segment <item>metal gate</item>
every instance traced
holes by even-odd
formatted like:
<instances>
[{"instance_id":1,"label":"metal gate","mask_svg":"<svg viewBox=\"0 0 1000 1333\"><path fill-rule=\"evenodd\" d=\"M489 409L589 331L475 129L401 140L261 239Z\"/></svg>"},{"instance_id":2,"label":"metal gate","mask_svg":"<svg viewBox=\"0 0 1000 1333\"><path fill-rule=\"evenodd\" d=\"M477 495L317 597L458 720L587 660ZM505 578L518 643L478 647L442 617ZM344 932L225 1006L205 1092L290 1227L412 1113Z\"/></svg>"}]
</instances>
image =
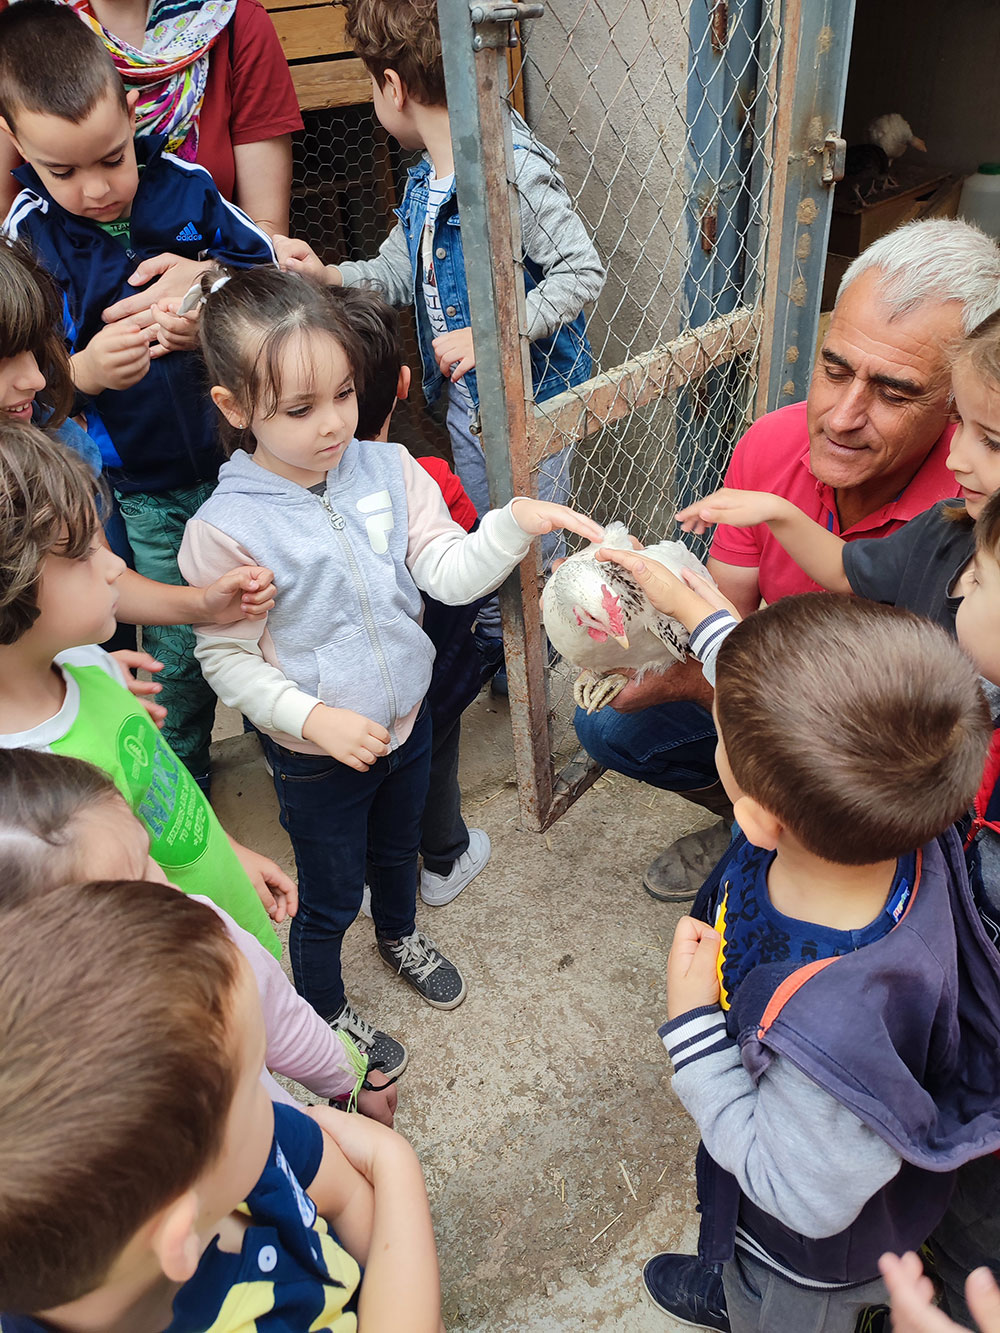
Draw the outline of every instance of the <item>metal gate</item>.
<instances>
[{"instance_id":1,"label":"metal gate","mask_svg":"<svg viewBox=\"0 0 1000 1333\"><path fill-rule=\"evenodd\" d=\"M622 517L643 542L673 535L676 508L717 486L736 440L756 414L804 395L815 336L854 0L548 0L545 6L438 0L476 357L483 441L493 505L536 490L539 464L557 458L574 505L603 522ZM560 171L608 271L603 292L587 318L595 372L584 384L535 405L525 328L522 248L507 102L517 97L538 138L560 158ZM505 583L501 597L522 824L545 829L600 773L579 748L573 728L572 667L548 660L539 611L541 568L529 560Z\"/></svg>"}]
</instances>

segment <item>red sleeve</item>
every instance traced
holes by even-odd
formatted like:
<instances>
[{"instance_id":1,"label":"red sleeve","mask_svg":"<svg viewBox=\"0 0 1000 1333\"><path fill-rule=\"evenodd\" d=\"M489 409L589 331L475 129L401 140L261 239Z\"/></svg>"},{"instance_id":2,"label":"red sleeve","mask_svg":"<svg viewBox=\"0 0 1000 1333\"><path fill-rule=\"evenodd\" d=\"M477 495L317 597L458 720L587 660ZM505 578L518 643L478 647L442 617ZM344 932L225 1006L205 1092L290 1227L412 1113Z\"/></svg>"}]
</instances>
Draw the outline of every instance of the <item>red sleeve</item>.
<instances>
[{"instance_id":1,"label":"red sleeve","mask_svg":"<svg viewBox=\"0 0 1000 1333\"><path fill-rule=\"evenodd\" d=\"M301 130L303 124L289 68L269 14L258 0L237 0L232 26L231 56L232 72L232 98L229 125L230 139L233 146L257 142Z\"/></svg>"},{"instance_id":2,"label":"red sleeve","mask_svg":"<svg viewBox=\"0 0 1000 1333\"><path fill-rule=\"evenodd\" d=\"M467 531L471 530L478 516L475 508L458 478L443 459L432 456L424 456L416 460L438 485L441 490L452 519Z\"/></svg>"},{"instance_id":3,"label":"red sleeve","mask_svg":"<svg viewBox=\"0 0 1000 1333\"><path fill-rule=\"evenodd\" d=\"M759 529L755 528L740 529L721 523L715 530L709 555L723 563L748 568L759 567L761 556ZM751 444L753 427L737 443L723 482L724 487L731 489L757 489L745 479L746 454Z\"/></svg>"}]
</instances>

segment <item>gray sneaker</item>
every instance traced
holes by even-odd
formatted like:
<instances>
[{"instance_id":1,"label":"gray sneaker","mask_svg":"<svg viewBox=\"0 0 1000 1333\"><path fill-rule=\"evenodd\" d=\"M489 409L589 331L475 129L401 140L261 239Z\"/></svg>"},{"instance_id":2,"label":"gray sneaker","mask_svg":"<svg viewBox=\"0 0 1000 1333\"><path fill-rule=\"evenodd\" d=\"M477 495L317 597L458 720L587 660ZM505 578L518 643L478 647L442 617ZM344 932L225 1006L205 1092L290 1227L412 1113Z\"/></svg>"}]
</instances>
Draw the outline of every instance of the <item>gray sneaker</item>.
<instances>
[{"instance_id":1,"label":"gray sneaker","mask_svg":"<svg viewBox=\"0 0 1000 1333\"><path fill-rule=\"evenodd\" d=\"M378 1068L389 1078L398 1077L406 1068L408 1061L408 1052L400 1042L375 1027L361 1018L347 1000L337 1014L326 1021L334 1030L343 1032L352 1039L369 1062L369 1067Z\"/></svg>"},{"instance_id":2,"label":"gray sneaker","mask_svg":"<svg viewBox=\"0 0 1000 1333\"><path fill-rule=\"evenodd\" d=\"M431 940L419 930L396 941L377 939L378 951L385 962L411 985L433 1007L446 1010L455 1008L465 999L466 984L456 966L442 955Z\"/></svg>"},{"instance_id":3,"label":"gray sneaker","mask_svg":"<svg viewBox=\"0 0 1000 1333\"><path fill-rule=\"evenodd\" d=\"M731 841L731 828L727 822L721 821L708 827L683 836L662 852L650 863L643 875L643 887L651 897L664 902L682 902L693 900L709 875L726 851Z\"/></svg>"}]
</instances>

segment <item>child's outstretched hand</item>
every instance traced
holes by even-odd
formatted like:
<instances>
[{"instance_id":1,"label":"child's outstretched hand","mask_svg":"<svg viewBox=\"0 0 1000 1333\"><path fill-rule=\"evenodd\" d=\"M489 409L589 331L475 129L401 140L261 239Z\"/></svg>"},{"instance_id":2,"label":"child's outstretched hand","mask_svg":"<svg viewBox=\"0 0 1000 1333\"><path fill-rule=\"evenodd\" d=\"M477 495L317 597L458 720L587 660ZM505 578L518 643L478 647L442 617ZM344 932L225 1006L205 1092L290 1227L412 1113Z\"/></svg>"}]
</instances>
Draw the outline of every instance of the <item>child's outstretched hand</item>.
<instances>
[{"instance_id":1,"label":"child's outstretched hand","mask_svg":"<svg viewBox=\"0 0 1000 1333\"><path fill-rule=\"evenodd\" d=\"M339 271L333 266L327 267L311 247L304 241L279 234L273 234L272 241L279 266L282 270L294 273L300 273L331 285L339 285Z\"/></svg>"},{"instance_id":2,"label":"child's outstretched hand","mask_svg":"<svg viewBox=\"0 0 1000 1333\"><path fill-rule=\"evenodd\" d=\"M667 964L667 1013L670 1020L697 1008L718 1004L720 993L718 970L718 956L721 938L717 932L705 923L686 915L678 921Z\"/></svg>"},{"instance_id":3,"label":"child's outstretched hand","mask_svg":"<svg viewBox=\"0 0 1000 1333\"><path fill-rule=\"evenodd\" d=\"M737 619L741 618L733 604L713 585L692 570L683 569L680 577L641 551L626 551L603 547L596 554L597 560L614 562L629 571L643 590L654 608L681 621L690 632L715 610L725 609Z\"/></svg>"},{"instance_id":4,"label":"child's outstretched hand","mask_svg":"<svg viewBox=\"0 0 1000 1333\"><path fill-rule=\"evenodd\" d=\"M924 1274L922 1262L916 1254L909 1252L900 1257L890 1253L884 1254L879 1261L879 1267L890 1294L893 1333L959 1333L960 1327L933 1304L934 1289L931 1280ZM966 1300L980 1333L1000 1333L1000 1290L991 1272L984 1267L971 1272L966 1282Z\"/></svg>"},{"instance_id":5,"label":"child's outstretched hand","mask_svg":"<svg viewBox=\"0 0 1000 1333\"><path fill-rule=\"evenodd\" d=\"M533 536L540 536L559 529L564 529L578 534L593 542L599 542L604 536L604 529L592 519L564 505L519 496L512 503L512 513L519 527L526 533Z\"/></svg>"},{"instance_id":6,"label":"child's outstretched hand","mask_svg":"<svg viewBox=\"0 0 1000 1333\"><path fill-rule=\"evenodd\" d=\"M319 704L310 713L302 730L304 738L318 745L335 759L361 772L366 772L378 758L388 753L390 748L390 733L381 725L351 710Z\"/></svg>"},{"instance_id":7,"label":"child's outstretched hand","mask_svg":"<svg viewBox=\"0 0 1000 1333\"><path fill-rule=\"evenodd\" d=\"M165 706L155 702L155 695L161 692L163 686L156 681L141 680L132 673L139 670L154 672L162 670L163 664L146 652L127 649L120 649L109 654L117 660L125 676L128 689L143 705L158 728L162 729L168 711Z\"/></svg>"},{"instance_id":8,"label":"child's outstretched hand","mask_svg":"<svg viewBox=\"0 0 1000 1333\"><path fill-rule=\"evenodd\" d=\"M227 624L243 619L263 618L274 607L276 590L272 571L266 567L252 566L237 566L203 589L204 615L196 618L195 623Z\"/></svg>"},{"instance_id":9,"label":"child's outstretched hand","mask_svg":"<svg viewBox=\"0 0 1000 1333\"><path fill-rule=\"evenodd\" d=\"M702 534L711 526L720 523L742 528L768 523L780 517L786 506L793 508L788 500L770 493L723 488L678 512L676 520L686 532Z\"/></svg>"},{"instance_id":10,"label":"child's outstretched hand","mask_svg":"<svg viewBox=\"0 0 1000 1333\"><path fill-rule=\"evenodd\" d=\"M432 340L432 348L442 374L456 384L468 371L474 369L476 361L471 327L463 327L440 335Z\"/></svg>"}]
</instances>

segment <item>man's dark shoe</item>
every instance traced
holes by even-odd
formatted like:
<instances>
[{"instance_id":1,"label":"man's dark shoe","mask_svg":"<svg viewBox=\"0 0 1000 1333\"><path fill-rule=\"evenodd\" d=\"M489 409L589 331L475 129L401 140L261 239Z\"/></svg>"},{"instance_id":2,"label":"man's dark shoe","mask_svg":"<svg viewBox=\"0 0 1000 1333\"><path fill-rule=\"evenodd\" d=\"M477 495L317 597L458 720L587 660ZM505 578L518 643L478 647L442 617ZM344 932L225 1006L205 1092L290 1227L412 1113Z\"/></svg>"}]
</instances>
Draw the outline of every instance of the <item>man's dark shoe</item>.
<instances>
[{"instance_id":1,"label":"man's dark shoe","mask_svg":"<svg viewBox=\"0 0 1000 1333\"><path fill-rule=\"evenodd\" d=\"M651 897L664 902L682 902L693 900L711 872L725 853L731 842L731 828L728 822L720 822L681 837L652 861L643 874L643 887Z\"/></svg>"},{"instance_id":2,"label":"man's dark shoe","mask_svg":"<svg viewBox=\"0 0 1000 1333\"><path fill-rule=\"evenodd\" d=\"M679 1322L692 1327L729 1333L730 1327L721 1275L713 1268L704 1264L695 1255L660 1253L645 1263L642 1274L644 1289L653 1305Z\"/></svg>"}]
</instances>

